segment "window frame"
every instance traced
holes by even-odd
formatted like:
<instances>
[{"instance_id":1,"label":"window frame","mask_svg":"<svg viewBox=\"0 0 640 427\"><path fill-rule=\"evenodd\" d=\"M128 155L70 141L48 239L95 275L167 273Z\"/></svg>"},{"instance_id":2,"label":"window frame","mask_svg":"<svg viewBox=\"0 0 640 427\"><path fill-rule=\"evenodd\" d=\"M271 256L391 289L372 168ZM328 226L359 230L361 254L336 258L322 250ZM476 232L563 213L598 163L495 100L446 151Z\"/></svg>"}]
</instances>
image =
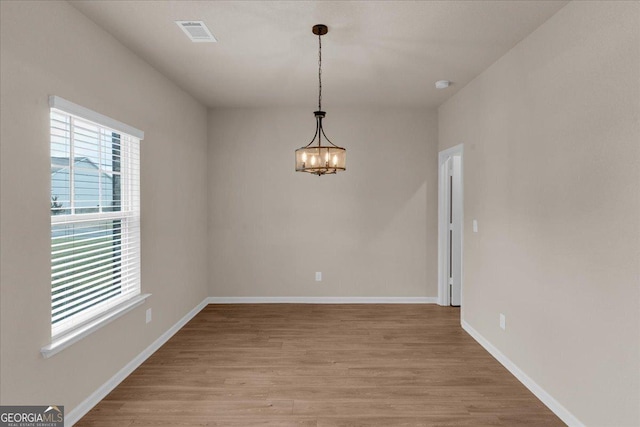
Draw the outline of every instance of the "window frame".
<instances>
[{"instance_id":1,"label":"window frame","mask_svg":"<svg viewBox=\"0 0 640 427\"><path fill-rule=\"evenodd\" d=\"M51 247L52 271L52 280L49 289L51 299L50 312L50 322L52 343L41 350L45 357L52 355L98 328L142 303L151 295L141 295L142 285L140 271L141 264L140 243L140 142L144 137L144 132L125 124L56 96L49 96L49 146L51 151L53 144L53 124L52 113L61 114L69 118L69 213L53 214L53 207L50 215L51 229L51 241L53 245L54 227L68 225L82 227L82 224L115 221L119 221L117 254L112 258L107 258L120 273L111 273L112 287L118 286L119 293L107 297L106 299L85 307L66 318L54 321L54 298L53 265L54 249ZM98 189L98 212L76 212L76 209L94 209L78 206L74 202L74 173L77 167L74 149L76 135L74 125L76 119L98 127L96 149L98 153L97 175ZM116 173L120 176L119 211L105 211L106 206L103 197L103 176L109 174L113 177ZM119 172L104 166L101 152L104 133L119 136ZM101 281L96 285L85 286L86 292L91 298L93 286L102 286ZM70 266L74 264L75 251L71 251ZM49 181L53 188L53 178ZM102 252L108 254L108 248Z\"/></svg>"}]
</instances>

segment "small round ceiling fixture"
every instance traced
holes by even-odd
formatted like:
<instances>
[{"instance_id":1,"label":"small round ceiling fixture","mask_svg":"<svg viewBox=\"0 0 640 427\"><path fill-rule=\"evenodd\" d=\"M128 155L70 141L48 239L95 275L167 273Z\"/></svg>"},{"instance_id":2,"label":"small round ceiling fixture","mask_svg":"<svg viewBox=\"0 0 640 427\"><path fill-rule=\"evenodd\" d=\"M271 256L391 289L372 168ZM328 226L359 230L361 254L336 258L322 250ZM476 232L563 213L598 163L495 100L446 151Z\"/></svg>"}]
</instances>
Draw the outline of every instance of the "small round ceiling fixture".
<instances>
[{"instance_id":1,"label":"small round ceiling fixture","mask_svg":"<svg viewBox=\"0 0 640 427\"><path fill-rule=\"evenodd\" d=\"M325 25L321 24L317 24L312 27L312 30L313 34L320 36L324 35L328 33L328 27Z\"/></svg>"}]
</instances>

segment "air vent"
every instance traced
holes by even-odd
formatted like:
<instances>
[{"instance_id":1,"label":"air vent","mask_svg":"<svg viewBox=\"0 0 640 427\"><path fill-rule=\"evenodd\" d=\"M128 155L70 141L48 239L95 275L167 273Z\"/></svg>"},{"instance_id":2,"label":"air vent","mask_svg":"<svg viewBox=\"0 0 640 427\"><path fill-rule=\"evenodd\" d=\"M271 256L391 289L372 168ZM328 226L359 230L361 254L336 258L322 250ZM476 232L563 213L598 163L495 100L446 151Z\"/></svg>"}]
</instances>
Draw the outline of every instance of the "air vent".
<instances>
[{"instance_id":1,"label":"air vent","mask_svg":"<svg viewBox=\"0 0 640 427\"><path fill-rule=\"evenodd\" d=\"M203 21L175 21L178 26L182 29L192 42L217 42L214 36L206 26Z\"/></svg>"}]
</instances>

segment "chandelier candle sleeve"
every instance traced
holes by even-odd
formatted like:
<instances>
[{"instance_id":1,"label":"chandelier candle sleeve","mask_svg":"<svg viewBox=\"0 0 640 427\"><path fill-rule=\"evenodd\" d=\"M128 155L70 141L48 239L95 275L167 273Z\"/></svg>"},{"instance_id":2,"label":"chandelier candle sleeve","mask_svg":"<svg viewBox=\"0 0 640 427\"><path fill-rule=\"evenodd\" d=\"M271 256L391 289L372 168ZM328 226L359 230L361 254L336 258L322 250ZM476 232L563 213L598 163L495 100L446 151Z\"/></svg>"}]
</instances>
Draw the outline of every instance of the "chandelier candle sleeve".
<instances>
[{"instance_id":1,"label":"chandelier candle sleeve","mask_svg":"<svg viewBox=\"0 0 640 427\"><path fill-rule=\"evenodd\" d=\"M314 174L319 176L327 174L336 174L337 172L346 170L346 150L332 143L326 136L323 129L323 120L326 115L326 111L322 111L322 82L321 78L322 74L321 36L327 34L328 30L327 26L323 25L315 25L312 30L314 34L318 36L319 45L318 66L319 93L318 100L318 111L313 112L316 118L316 130L313 138L309 144L296 150L296 171Z\"/></svg>"}]
</instances>

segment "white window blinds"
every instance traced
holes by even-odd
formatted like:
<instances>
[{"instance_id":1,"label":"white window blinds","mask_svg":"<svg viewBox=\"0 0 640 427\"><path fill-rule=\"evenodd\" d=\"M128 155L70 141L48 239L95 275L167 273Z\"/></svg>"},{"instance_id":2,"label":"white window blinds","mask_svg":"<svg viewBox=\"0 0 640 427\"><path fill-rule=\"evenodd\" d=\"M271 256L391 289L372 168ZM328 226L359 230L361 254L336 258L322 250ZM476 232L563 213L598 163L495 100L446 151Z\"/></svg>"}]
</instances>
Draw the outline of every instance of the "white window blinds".
<instances>
[{"instance_id":1,"label":"white window blinds","mask_svg":"<svg viewBox=\"0 0 640 427\"><path fill-rule=\"evenodd\" d=\"M140 293L140 184L139 175L141 131L57 97L50 97L51 197L51 315L52 337L59 336L99 316Z\"/></svg>"}]
</instances>

